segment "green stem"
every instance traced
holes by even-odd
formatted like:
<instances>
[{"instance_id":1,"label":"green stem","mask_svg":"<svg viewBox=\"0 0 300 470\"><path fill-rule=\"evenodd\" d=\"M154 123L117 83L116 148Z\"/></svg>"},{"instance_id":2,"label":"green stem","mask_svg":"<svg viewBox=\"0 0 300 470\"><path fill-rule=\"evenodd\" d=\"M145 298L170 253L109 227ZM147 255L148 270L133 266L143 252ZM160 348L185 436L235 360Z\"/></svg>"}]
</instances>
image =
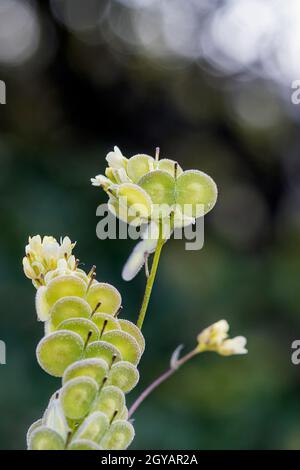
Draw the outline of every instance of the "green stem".
<instances>
[{"instance_id":1,"label":"green stem","mask_svg":"<svg viewBox=\"0 0 300 470\"><path fill-rule=\"evenodd\" d=\"M141 330L143 325L143 324L147 310L155 278L156 274L161 253L161 251L165 241L162 235L162 223L160 223L159 230L159 236L156 249L154 256L150 274L147 280L144 296L141 308L139 314L138 318L137 325Z\"/></svg>"}]
</instances>

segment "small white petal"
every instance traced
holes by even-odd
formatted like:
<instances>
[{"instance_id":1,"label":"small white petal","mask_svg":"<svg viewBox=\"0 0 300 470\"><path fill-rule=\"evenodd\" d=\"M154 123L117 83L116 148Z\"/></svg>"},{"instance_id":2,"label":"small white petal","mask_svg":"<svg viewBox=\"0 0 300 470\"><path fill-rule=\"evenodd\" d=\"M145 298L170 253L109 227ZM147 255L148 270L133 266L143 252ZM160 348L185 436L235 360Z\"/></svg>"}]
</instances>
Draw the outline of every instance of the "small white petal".
<instances>
[{"instance_id":1,"label":"small white petal","mask_svg":"<svg viewBox=\"0 0 300 470\"><path fill-rule=\"evenodd\" d=\"M143 241L137 244L133 250L127 261L124 266L122 273L122 278L126 281L130 281L136 276L143 266L145 262L145 254L147 251L147 242Z\"/></svg>"},{"instance_id":2,"label":"small white petal","mask_svg":"<svg viewBox=\"0 0 300 470\"><path fill-rule=\"evenodd\" d=\"M124 167L124 161L125 159L122 154L120 150L116 145L114 148L114 151L109 152L106 157L106 160L111 168L115 169L119 169Z\"/></svg>"},{"instance_id":3,"label":"small white petal","mask_svg":"<svg viewBox=\"0 0 300 470\"><path fill-rule=\"evenodd\" d=\"M43 322L49 319L50 308L47 302L46 298L46 294L47 288L44 286L42 286L37 289L35 302L38 319Z\"/></svg>"},{"instance_id":4,"label":"small white petal","mask_svg":"<svg viewBox=\"0 0 300 470\"><path fill-rule=\"evenodd\" d=\"M95 178L91 178L91 182L93 186L98 186L98 187L102 186L105 187L111 184L110 180L106 177L105 176L100 174L101 175L96 175Z\"/></svg>"}]
</instances>

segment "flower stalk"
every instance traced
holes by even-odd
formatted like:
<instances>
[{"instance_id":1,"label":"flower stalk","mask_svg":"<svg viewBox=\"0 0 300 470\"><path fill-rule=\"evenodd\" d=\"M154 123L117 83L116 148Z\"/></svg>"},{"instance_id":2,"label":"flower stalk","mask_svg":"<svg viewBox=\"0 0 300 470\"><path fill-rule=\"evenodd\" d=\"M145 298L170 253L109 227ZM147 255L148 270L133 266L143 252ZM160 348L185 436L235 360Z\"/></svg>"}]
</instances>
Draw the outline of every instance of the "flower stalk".
<instances>
[{"instance_id":1,"label":"flower stalk","mask_svg":"<svg viewBox=\"0 0 300 470\"><path fill-rule=\"evenodd\" d=\"M145 291L142 303L137 322L137 326L142 329L151 295L155 279L162 250L165 241L162 235L162 224L160 221L159 228L159 236L156 249L154 255L150 273L147 279Z\"/></svg>"}]
</instances>

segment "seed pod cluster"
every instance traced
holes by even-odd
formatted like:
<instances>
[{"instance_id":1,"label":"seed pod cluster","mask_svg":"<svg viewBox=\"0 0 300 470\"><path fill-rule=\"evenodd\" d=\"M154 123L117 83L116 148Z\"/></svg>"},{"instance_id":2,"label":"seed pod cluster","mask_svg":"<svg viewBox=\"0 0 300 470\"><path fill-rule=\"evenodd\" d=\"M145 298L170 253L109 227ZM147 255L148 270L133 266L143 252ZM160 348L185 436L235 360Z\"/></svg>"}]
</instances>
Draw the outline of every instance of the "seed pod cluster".
<instances>
[{"instance_id":1,"label":"seed pod cluster","mask_svg":"<svg viewBox=\"0 0 300 470\"><path fill-rule=\"evenodd\" d=\"M138 154L128 158L124 157L119 149L115 147L113 152L109 152L106 158L109 166L105 169L105 175L99 175L91 179L93 186L102 186L109 196L108 206L111 212L117 217L132 225L140 225L151 220L167 219L173 214L173 228L186 226L193 223L196 218L204 215L212 209L217 199L217 188L213 179L204 172L197 170L190 170L184 171L176 161L167 158L159 159L151 156L143 154Z\"/></svg>"},{"instance_id":2,"label":"seed pod cluster","mask_svg":"<svg viewBox=\"0 0 300 470\"><path fill-rule=\"evenodd\" d=\"M32 450L123 450L129 446L134 436L134 428L129 420L125 400L125 394L132 390L140 379L137 366L145 347L144 337L136 325L127 320L117 318L121 308L121 297L116 288L109 284L96 281L94 269L87 275L82 269L69 270L66 266L57 268L44 276L44 285L39 287L36 294L36 307L38 318L45 323L45 334L39 343L36 351L38 363L50 375L62 378L62 387L52 396L43 417L30 427L27 438L28 448Z\"/></svg>"}]
</instances>

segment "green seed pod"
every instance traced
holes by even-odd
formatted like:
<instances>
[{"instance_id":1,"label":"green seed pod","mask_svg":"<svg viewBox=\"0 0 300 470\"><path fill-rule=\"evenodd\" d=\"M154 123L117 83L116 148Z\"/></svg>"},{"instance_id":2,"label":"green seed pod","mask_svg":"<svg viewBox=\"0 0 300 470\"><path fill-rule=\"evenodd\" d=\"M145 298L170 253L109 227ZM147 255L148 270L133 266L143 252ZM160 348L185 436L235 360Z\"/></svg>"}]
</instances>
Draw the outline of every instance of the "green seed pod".
<instances>
[{"instance_id":1,"label":"green seed pod","mask_svg":"<svg viewBox=\"0 0 300 470\"><path fill-rule=\"evenodd\" d=\"M69 445L68 450L102 450L102 448L98 445L92 441L91 441L84 439L77 439L79 440L75 440Z\"/></svg>"},{"instance_id":2,"label":"green seed pod","mask_svg":"<svg viewBox=\"0 0 300 470\"><path fill-rule=\"evenodd\" d=\"M61 377L68 366L82 357L84 346L84 342L78 334L70 331L61 330L50 334L42 339L37 346L36 354L38 362L43 369L49 374L57 377Z\"/></svg>"},{"instance_id":3,"label":"green seed pod","mask_svg":"<svg viewBox=\"0 0 300 470\"><path fill-rule=\"evenodd\" d=\"M145 340L143 335L140 329L133 323L128 320L124 319L119 319L119 324L122 330L130 334L137 342L140 348L141 353L142 355L145 349Z\"/></svg>"},{"instance_id":4,"label":"green seed pod","mask_svg":"<svg viewBox=\"0 0 300 470\"><path fill-rule=\"evenodd\" d=\"M188 204L192 204L192 214L187 214L197 217L204 215L212 209L216 202L217 198L217 187L212 178L203 172L196 170L189 170L181 174L176 181L176 192L177 194L176 201L182 208L184 211L184 205ZM200 207L196 208L198 204Z\"/></svg>"},{"instance_id":5,"label":"green seed pod","mask_svg":"<svg viewBox=\"0 0 300 470\"><path fill-rule=\"evenodd\" d=\"M135 387L139 380L139 373L137 369L134 365L129 362L125 361L120 361L112 366L110 371L108 383L117 387L121 389L124 393L128 393L130 391Z\"/></svg>"},{"instance_id":6,"label":"green seed pod","mask_svg":"<svg viewBox=\"0 0 300 470\"><path fill-rule=\"evenodd\" d=\"M138 184L149 194L153 203L161 205L162 204L166 205L171 206L175 203L175 179L166 171L157 170L152 172L151 172L142 177Z\"/></svg>"},{"instance_id":7,"label":"green seed pod","mask_svg":"<svg viewBox=\"0 0 300 470\"><path fill-rule=\"evenodd\" d=\"M29 447L28 445L29 450L64 450L65 445L64 441L60 435L52 429L45 426L40 426L34 430L31 434L29 438Z\"/></svg>"},{"instance_id":8,"label":"green seed pod","mask_svg":"<svg viewBox=\"0 0 300 470\"><path fill-rule=\"evenodd\" d=\"M94 341L98 340L99 336L99 331L97 327L91 320L84 318L74 318L63 321L59 326L57 330L65 330L72 331L80 335L84 342L89 338L90 341Z\"/></svg>"},{"instance_id":9,"label":"green seed pod","mask_svg":"<svg viewBox=\"0 0 300 470\"><path fill-rule=\"evenodd\" d=\"M67 422L59 399L53 399L46 410L43 417L43 425L54 430L63 438L64 442L66 441L69 430L70 430Z\"/></svg>"},{"instance_id":10,"label":"green seed pod","mask_svg":"<svg viewBox=\"0 0 300 470\"><path fill-rule=\"evenodd\" d=\"M105 283L97 283L92 284L86 296L86 300L91 307L93 311L98 312L105 313L113 315L117 312L121 305L122 300L120 294L116 288L109 284Z\"/></svg>"},{"instance_id":11,"label":"green seed pod","mask_svg":"<svg viewBox=\"0 0 300 470\"><path fill-rule=\"evenodd\" d=\"M97 341L90 343L87 347L85 351L85 358L98 358L102 359L107 363L109 367L114 363L121 360L121 355L118 349L113 345L107 342L103 341Z\"/></svg>"},{"instance_id":12,"label":"green seed pod","mask_svg":"<svg viewBox=\"0 0 300 470\"><path fill-rule=\"evenodd\" d=\"M159 160L157 165L157 169L168 172L174 179L176 175L178 177L179 175L183 173L183 171L181 167L176 161L169 159L163 159Z\"/></svg>"},{"instance_id":13,"label":"green seed pod","mask_svg":"<svg viewBox=\"0 0 300 470\"><path fill-rule=\"evenodd\" d=\"M141 178L143 176L147 173L153 170L154 166L154 158L145 154L137 154L130 158L127 163L127 173L130 179L135 183L137 183Z\"/></svg>"},{"instance_id":14,"label":"green seed pod","mask_svg":"<svg viewBox=\"0 0 300 470\"><path fill-rule=\"evenodd\" d=\"M94 322L98 329L101 335L102 334L107 331L121 329L119 322L116 318L112 317L112 315L104 313L95 313L92 317L92 321Z\"/></svg>"},{"instance_id":15,"label":"green seed pod","mask_svg":"<svg viewBox=\"0 0 300 470\"><path fill-rule=\"evenodd\" d=\"M76 276L68 275L57 277L50 281L47 287L46 298L49 305L52 306L55 302L61 298L69 296L84 297L86 290L86 284L83 280Z\"/></svg>"},{"instance_id":16,"label":"green seed pod","mask_svg":"<svg viewBox=\"0 0 300 470\"><path fill-rule=\"evenodd\" d=\"M98 387L97 382L93 379L89 377L77 377L67 382L63 387L61 391L60 398L63 410L66 416L71 419L81 419L85 417L88 413L93 402L97 394Z\"/></svg>"},{"instance_id":17,"label":"green seed pod","mask_svg":"<svg viewBox=\"0 0 300 470\"><path fill-rule=\"evenodd\" d=\"M77 297L72 296L70 297L64 297L55 302L50 311L50 315L53 326L56 328L65 320L76 317L77 318L81 317L85 318L89 318L91 316L92 310L90 306L83 298Z\"/></svg>"},{"instance_id":18,"label":"green seed pod","mask_svg":"<svg viewBox=\"0 0 300 470\"><path fill-rule=\"evenodd\" d=\"M82 439L86 439L94 442L99 443L106 432L109 426L109 421L107 417L103 412L97 411L88 416L81 425L78 429L74 437L74 440Z\"/></svg>"},{"instance_id":19,"label":"green seed pod","mask_svg":"<svg viewBox=\"0 0 300 470\"><path fill-rule=\"evenodd\" d=\"M110 420L115 417L122 413L125 405L125 396L123 392L118 388L114 386L105 386L101 391L97 398L93 404L92 409L94 411L100 411L105 414L108 418Z\"/></svg>"},{"instance_id":20,"label":"green seed pod","mask_svg":"<svg viewBox=\"0 0 300 470\"><path fill-rule=\"evenodd\" d=\"M140 186L133 184L129 183L125 183L118 186L116 194L119 203L123 208L130 209L131 215L135 215L144 219L148 219L151 214L151 200L147 192L143 190Z\"/></svg>"},{"instance_id":21,"label":"green seed pod","mask_svg":"<svg viewBox=\"0 0 300 470\"><path fill-rule=\"evenodd\" d=\"M135 434L134 429L131 423L127 421L119 420L115 420L112 424L109 430L106 434L101 441L101 447L105 450L126 450L131 443L133 439Z\"/></svg>"},{"instance_id":22,"label":"green seed pod","mask_svg":"<svg viewBox=\"0 0 300 470\"><path fill-rule=\"evenodd\" d=\"M84 376L90 377L96 381L98 385L101 385L105 376L107 376L108 372L108 367L106 361L98 358L93 358L87 359L82 360L70 365L65 371L63 377L63 385L70 380L77 377Z\"/></svg>"},{"instance_id":23,"label":"green seed pod","mask_svg":"<svg viewBox=\"0 0 300 470\"><path fill-rule=\"evenodd\" d=\"M29 445L30 437L34 430L35 430L43 425L43 420L41 419L39 419L32 423L27 432L26 439L27 446L29 449Z\"/></svg>"},{"instance_id":24,"label":"green seed pod","mask_svg":"<svg viewBox=\"0 0 300 470\"><path fill-rule=\"evenodd\" d=\"M125 361L131 362L135 365L137 365L139 361L141 356L141 352L138 344L134 337L124 331L116 330L112 330L102 335L102 340L115 346L121 354L121 358Z\"/></svg>"},{"instance_id":25,"label":"green seed pod","mask_svg":"<svg viewBox=\"0 0 300 470\"><path fill-rule=\"evenodd\" d=\"M108 201L108 207L110 211L115 217L128 224L134 226L140 226L145 220L140 217L139 212L137 212L138 207L136 206L129 208L126 206L123 207L119 202L119 200L114 197L110 197Z\"/></svg>"},{"instance_id":26,"label":"green seed pod","mask_svg":"<svg viewBox=\"0 0 300 470\"><path fill-rule=\"evenodd\" d=\"M120 190L115 190L114 194L111 194L108 203L108 208L113 215L126 223L135 226L139 226L144 222L150 218L152 209L151 200L148 194L142 189L139 186L127 183L125 188L123 184Z\"/></svg>"}]
</instances>

